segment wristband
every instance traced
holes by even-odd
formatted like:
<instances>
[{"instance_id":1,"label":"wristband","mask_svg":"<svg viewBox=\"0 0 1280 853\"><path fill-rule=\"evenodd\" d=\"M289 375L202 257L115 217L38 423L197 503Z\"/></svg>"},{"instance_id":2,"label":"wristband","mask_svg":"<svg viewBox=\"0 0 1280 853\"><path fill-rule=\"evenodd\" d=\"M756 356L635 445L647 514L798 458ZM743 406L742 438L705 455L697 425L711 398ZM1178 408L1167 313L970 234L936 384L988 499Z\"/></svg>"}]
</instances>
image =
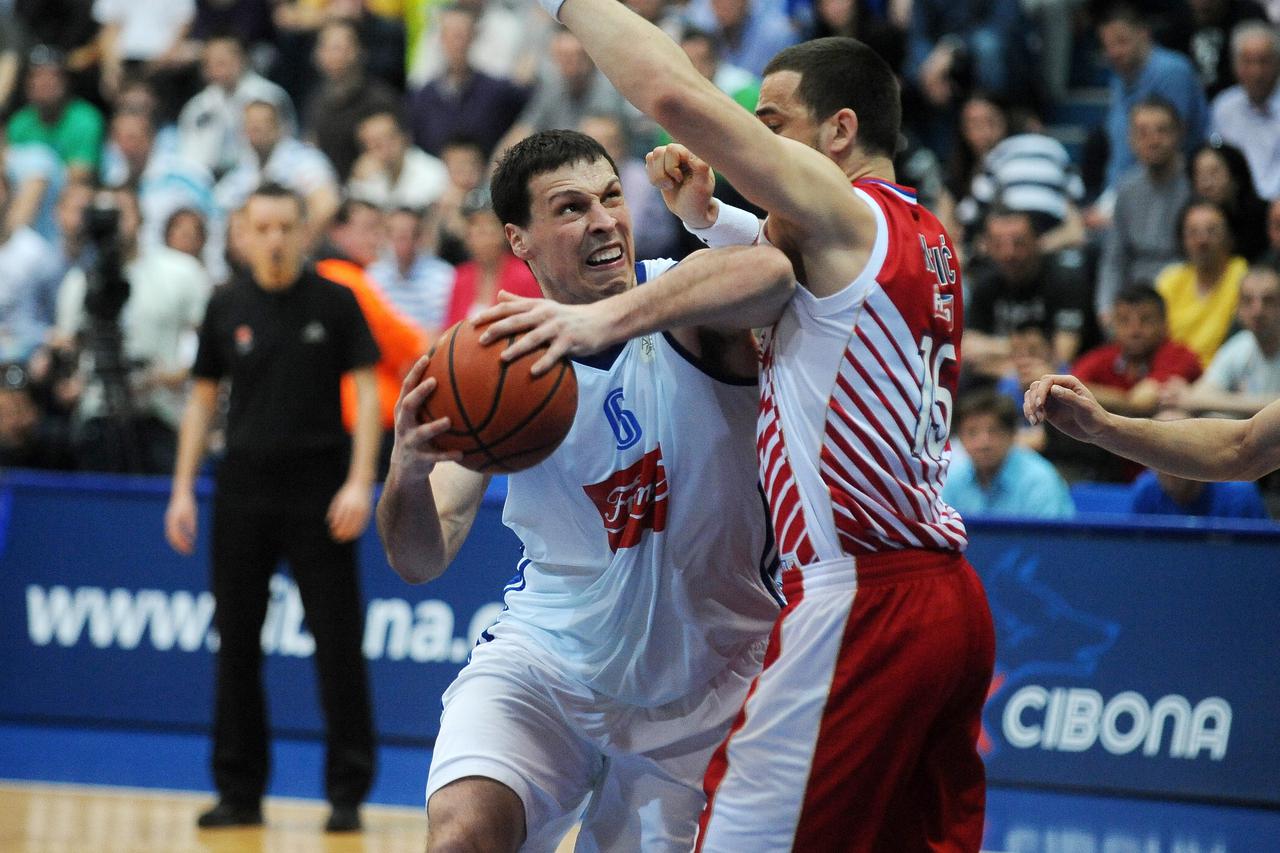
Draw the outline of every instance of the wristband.
<instances>
[{"instance_id":1,"label":"wristband","mask_svg":"<svg viewBox=\"0 0 1280 853\"><path fill-rule=\"evenodd\" d=\"M538 0L539 5L555 20L559 21L558 13L566 0Z\"/></svg>"},{"instance_id":2,"label":"wristband","mask_svg":"<svg viewBox=\"0 0 1280 853\"><path fill-rule=\"evenodd\" d=\"M754 245L760 242L763 222L751 212L719 202L719 211L716 221L706 228L694 228L686 224L687 231L712 248L741 245Z\"/></svg>"}]
</instances>

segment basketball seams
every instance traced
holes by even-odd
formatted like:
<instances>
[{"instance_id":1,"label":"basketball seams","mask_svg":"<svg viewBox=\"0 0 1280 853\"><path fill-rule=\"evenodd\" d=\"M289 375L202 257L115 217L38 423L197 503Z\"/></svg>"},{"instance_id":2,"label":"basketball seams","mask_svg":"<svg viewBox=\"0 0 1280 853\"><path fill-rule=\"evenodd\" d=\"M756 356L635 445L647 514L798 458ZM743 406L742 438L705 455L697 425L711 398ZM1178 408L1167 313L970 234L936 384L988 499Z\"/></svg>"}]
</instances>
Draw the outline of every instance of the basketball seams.
<instances>
[{"instance_id":1,"label":"basketball seams","mask_svg":"<svg viewBox=\"0 0 1280 853\"><path fill-rule=\"evenodd\" d=\"M503 434L483 443L488 447L493 448L507 441L516 435L536 419L553 401L563 382L565 371L570 369L566 364L560 363L560 370L553 384L544 397L521 421L515 424Z\"/></svg>"},{"instance_id":2,"label":"basketball seams","mask_svg":"<svg viewBox=\"0 0 1280 853\"><path fill-rule=\"evenodd\" d=\"M477 449L467 452L468 456L477 453L489 458L489 465L501 465L505 468L505 462L515 458L534 454L548 448L557 446L563 439L502 456L495 456L493 452L495 448L516 436L535 420L539 414L551 404L564 383L564 373L572 368L562 362L554 383L534 409L528 413L524 419L510 428L506 433L491 440L484 440L477 434L472 434Z\"/></svg>"},{"instance_id":3,"label":"basketball seams","mask_svg":"<svg viewBox=\"0 0 1280 853\"><path fill-rule=\"evenodd\" d=\"M458 423L439 437L463 452L462 464L474 470L510 472L527 468L546 458L564 440L564 432L557 438L534 447L520 446L519 435L524 434L526 440L546 434L546 427L537 425L539 420L571 424L577 408L577 392L573 366L562 359L554 376L525 378L513 373L508 383L508 371L523 361L486 363L474 335L459 341L458 333L473 331L460 324L449 332L448 346L439 355L444 356L444 363L438 365L436 375L446 377L451 386L449 397L438 398L434 408L430 397L424 404L422 413L428 420L453 415ZM470 411L468 404L482 400L490 380L493 384L483 416ZM544 389L541 397L531 407L526 405L532 391L539 386ZM503 453L507 443L516 445L518 449ZM513 344L516 335L506 338L507 345ZM486 438L485 432L497 432L501 434ZM515 397L504 403L504 395ZM508 425L513 415L519 420ZM479 382L467 382L468 377Z\"/></svg>"}]
</instances>

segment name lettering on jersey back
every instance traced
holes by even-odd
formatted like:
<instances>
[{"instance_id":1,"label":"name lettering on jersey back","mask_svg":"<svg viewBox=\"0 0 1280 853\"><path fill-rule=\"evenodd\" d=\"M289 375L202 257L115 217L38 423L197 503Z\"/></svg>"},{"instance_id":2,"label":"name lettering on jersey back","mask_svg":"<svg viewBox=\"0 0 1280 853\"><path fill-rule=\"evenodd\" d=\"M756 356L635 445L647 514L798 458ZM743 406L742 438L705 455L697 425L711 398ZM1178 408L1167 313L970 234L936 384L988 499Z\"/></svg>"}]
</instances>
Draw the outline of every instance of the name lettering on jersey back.
<instances>
[{"instance_id":1,"label":"name lettering on jersey back","mask_svg":"<svg viewBox=\"0 0 1280 853\"><path fill-rule=\"evenodd\" d=\"M954 295L942 291L952 287L956 281L956 272L953 264L954 254L948 244L945 233L939 233L937 246L930 246L923 234L919 235L926 269L935 275L934 295L934 317L944 324L947 330L951 330L954 325Z\"/></svg>"},{"instance_id":2,"label":"name lettering on jersey back","mask_svg":"<svg viewBox=\"0 0 1280 853\"><path fill-rule=\"evenodd\" d=\"M584 486L584 491L600 512L611 550L616 551L637 545L645 531L662 532L666 526L669 487L660 446L650 451L630 466L615 473L598 483Z\"/></svg>"}]
</instances>

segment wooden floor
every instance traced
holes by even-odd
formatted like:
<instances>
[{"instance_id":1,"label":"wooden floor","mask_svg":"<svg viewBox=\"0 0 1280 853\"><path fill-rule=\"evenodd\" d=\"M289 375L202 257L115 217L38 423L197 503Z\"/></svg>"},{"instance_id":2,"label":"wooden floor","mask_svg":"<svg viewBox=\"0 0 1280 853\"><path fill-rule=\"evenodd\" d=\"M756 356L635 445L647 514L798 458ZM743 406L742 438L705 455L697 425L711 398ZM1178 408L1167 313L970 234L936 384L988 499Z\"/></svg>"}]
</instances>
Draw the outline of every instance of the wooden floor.
<instances>
[{"instance_id":1,"label":"wooden floor","mask_svg":"<svg viewBox=\"0 0 1280 853\"><path fill-rule=\"evenodd\" d=\"M426 830L425 817L421 809L367 806L362 809L363 832L328 835L320 831L327 814L327 805L300 800L268 799L264 807L265 826L239 829L199 830L194 823L198 814L213 804L210 795L117 788L0 783L0 853L424 853ZM572 851L572 835L561 844L560 851Z\"/></svg>"}]
</instances>

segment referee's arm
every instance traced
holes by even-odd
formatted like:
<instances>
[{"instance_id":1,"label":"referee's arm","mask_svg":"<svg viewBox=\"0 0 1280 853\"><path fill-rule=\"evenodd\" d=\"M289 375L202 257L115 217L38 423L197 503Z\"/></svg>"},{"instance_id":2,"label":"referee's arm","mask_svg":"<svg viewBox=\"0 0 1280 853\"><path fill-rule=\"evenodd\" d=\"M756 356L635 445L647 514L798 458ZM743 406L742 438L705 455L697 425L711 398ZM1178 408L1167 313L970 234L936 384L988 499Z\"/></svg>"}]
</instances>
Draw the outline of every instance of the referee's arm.
<instances>
[{"instance_id":1,"label":"referee's arm","mask_svg":"<svg viewBox=\"0 0 1280 853\"><path fill-rule=\"evenodd\" d=\"M197 531L197 511L195 495L195 478L205 451L210 430L217 408L219 382L215 379L195 378L179 430L178 447L169 503L165 516L165 536L170 545L181 554L189 555L193 552Z\"/></svg>"},{"instance_id":2,"label":"referee's arm","mask_svg":"<svg viewBox=\"0 0 1280 853\"><path fill-rule=\"evenodd\" d=\"M377 458L381 437L380 410L374 371L370 365L352 370L356 393L356 410L350 466L346 480L331 502L327 516L331 536L337 541L344 542L358 538L368 525L372 510L372 490L376 474Z\"/></svg>"}]
</instances>

